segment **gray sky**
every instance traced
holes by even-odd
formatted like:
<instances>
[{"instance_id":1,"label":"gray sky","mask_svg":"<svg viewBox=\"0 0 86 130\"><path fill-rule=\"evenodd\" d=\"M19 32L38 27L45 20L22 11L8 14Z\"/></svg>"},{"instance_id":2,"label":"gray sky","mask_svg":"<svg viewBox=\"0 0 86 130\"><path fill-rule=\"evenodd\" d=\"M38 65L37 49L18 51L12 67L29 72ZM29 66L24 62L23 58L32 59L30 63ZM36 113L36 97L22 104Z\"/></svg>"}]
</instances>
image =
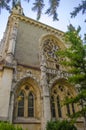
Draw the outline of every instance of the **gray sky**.
<instances>
[{"instance_id":1,"label":"gray sky","mask_svg":"<svg viewBox=\"0 0 86 130\"><path fill-rule=\"evenodd\" d=\"M83 16L82 13L79 13L77 16L77 17L71 19L70 16L70 12L72 12L74 7L75 7L82 1L80 0L61 0L60 3L60 5L58 9L58 15L59 21L53 21L52 18L46 15L42 14L42 16L40 20L39 21L43 23L53 27L60 30L65 32L66 30L67 32L67 27L70 23L74 25L72 26L78 27L79 24L82 28L81 33L82 37L85 32L86 34L86 23L84 23L84 20L86 16ZM6 10L3 10L1 11L0 20L1 18L0 23L0 39L2 39L4 31L5 31L6 26L9 14ZM36 20L36 13L31 11L31 7L32 3L30 2L28 6L27 2L23 2L23 0L20 1L22 1L22 5L25 16L29 17ZM46 1L46 6L48 6L48 4ZM45 13L45 10L44 11Z\"/></svg>"}]
</instances>

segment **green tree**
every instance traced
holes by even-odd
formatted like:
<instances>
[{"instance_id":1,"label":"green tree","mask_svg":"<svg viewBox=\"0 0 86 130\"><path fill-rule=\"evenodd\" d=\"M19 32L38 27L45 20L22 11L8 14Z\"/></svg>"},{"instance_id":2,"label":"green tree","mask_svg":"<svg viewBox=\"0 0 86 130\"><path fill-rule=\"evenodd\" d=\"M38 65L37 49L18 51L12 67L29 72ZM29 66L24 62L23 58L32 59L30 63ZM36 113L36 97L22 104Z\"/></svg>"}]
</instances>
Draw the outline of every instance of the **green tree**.
<instances>
[{"instance_id":1,"label":"green tree","mask_svg":"<svg viewBox=\"0 0 86 130\"><path fill-rule=\"evenodd\" d=\"M61 60L63 58L62 62L60 59L60 64L61 64L67 68L68 68L67 72L70 74L71 74L68 78L69 82L78 86L78 94L75 98L67 99L64 104L75 103L79 103L81 106L81 110L70 116L71 118L75 120L76 119L79 117L84 117L85 121L85 128L86 126L86 40L83 41L79 35L80 29L80 28L79 26L77 30L71 25L68 27L68 32L66 33L64 37L65 37L65 41L66 41L68 45L67 44L68 48L66 49L61 51L60 49L57 53L57 56L58 54Z\"/></svg>"},{"instance_id":2,"label":"green tree","mask_svg":"<svg viewBox=\"0 0 86 130\"><path fill-rule=\"evenodd\" d=\"M0 130L23 130L21 127L15 126L13 124L6 122L0 122Z\"/></svg>"},{"instance_id":3,"label":"green tree","mask_svg":"<svg viewBox=\"0 0 86 130\"><path fill-rule=\"evenodd\" d=\"M70 124L72 123L66 120L61 120L63 121L57 120L59 121L50 121L47 123L46 130L77 130L77 128L72 124Z\"/></svg>"},{"instance_id":4,"label":"green tree","mask_svg":"<svg viewBox=\"0 0 86 130\"><path fill-rule=\"evenodd\" d=\"M53 17L53 20L58 20L58 16L57 9L59 5L60 0L49 0L49 7L46 9L45 14L47 14ZM43 9L44 8L46 4L45 5L44 0L35 0L35 2L33 2L32 12L33 11L37 12L37 20L39 20L41 16ZM20 2L20 0L0 0L0 10L4 8L8 10L10 13L11 9L10 5L12 5L12 7L16 5L15 4ZM24 1L28 2L29 5L29 1L31 0L24 0Z\"/></svg>"},{"instance_id":5,"label":"green tree","mask_svg":"<svg viewBox=\"0 0 86 130\"><path fill-rule=\"evenodd\" d=\"M79 2L79 5L76 7L74 9L71 13L71 16L72 18L77 16L77 15L81 10L82 14L84 14L85 16L86 12L86 0L82 0L80 4ZM85 21L86 23L86 18Z\"/></svg>"},{"instance_id":6,"label":"green tree","mask_svg":"<svg viewBox=\"0 0 86 130\"><path fill-rule=\"evenodd\" d=\"M10 10L10 6L7 4L9 4L9 0L8 1L2 0L0 0L0 13L2 8L3 10L5 7L6 10Z\"/></svg>"}]
</instances>

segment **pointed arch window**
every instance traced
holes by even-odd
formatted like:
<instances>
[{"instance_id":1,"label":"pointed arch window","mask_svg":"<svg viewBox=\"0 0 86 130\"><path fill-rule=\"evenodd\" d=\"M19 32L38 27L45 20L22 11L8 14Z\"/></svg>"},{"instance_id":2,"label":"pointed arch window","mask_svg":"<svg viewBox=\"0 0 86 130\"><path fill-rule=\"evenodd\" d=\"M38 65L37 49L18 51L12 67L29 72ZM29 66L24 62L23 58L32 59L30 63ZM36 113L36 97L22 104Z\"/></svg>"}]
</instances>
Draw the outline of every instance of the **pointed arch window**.
<instances>
[{"instance_id":1,"label":"pointed arch window","mask_svg":"<svg viewBox=\"0 0 86 130\"><path fill-rule=\"evenodd\" d=\"M62 117L61 107L60 100L59 96L57 96L57 102L58 112L58 116L61 117Z\"/></svg>"},{"instance_id":2,"label":"pointed arch window","mask_svg":"<svg viewBox=\"0 0 86 130\"><path fill-rule=\"evenodd\" d=\"M19 85L22 85L17 88L19 89L16 89L15 93L14 97L15 95L14 106L14 120L15 120L22 123L22 122L26 122L28 118L28 122L31 118L32 123L33 122L34 122L36 118L40 118L41 112L40 108L41 104L39 87L36 87L31 84L32 83L32 79L29 84L29 80L28 79L26 80L21 84ZM39 104L39 107L36 105Z\"/></svg>"},{"instance_id":3,"label":"pointed arch window","mask_svg":"<svg viewBox=\"0 0 86 130\"><path fill-rule=\"evenodd\" d=\"M56 118L55 106L54 97L52 95L51 100L51 113L53 118Z\"/></svg>"},{"instance_id":4,"label":"pointed arch window","mask_svg":"<svg viewBox=\"0 0 86 130\"><path fill-rule=\"evenodd\" d=\"M18 115L19 117L23 117L24 115L24 93L25 92L21 91L18 97Z\"/></svg>"},{"instance_id":5,"label":"pointed arch window","mask_svg":"<svg viewBox=\"0 0 86 130\"><path fill-rule=\"evenodd\" d=\"M70 105L68 104L66 105L67 109L67 114L70 115Z\"/></svg>"},{"instance_id":6,"label":"pointed arch window","mask_svg":"<svg viewBox=\"0 0 86 130\"><path fill-rule=\"evenodd\" d=\"M32 92L30 92L28 96L28 117L34 117L34 96Z\"/></svg>"},{"instance_id":7,"label":"pointed arch window","mask_svg":"<svg viewBox=\"0 0 86 130\"><path fill-rule=\"evenodd\" d=\"M74 103L70 104L72 105L72 111L74 115L75 112Z\"/></svg>"}]
</instances>

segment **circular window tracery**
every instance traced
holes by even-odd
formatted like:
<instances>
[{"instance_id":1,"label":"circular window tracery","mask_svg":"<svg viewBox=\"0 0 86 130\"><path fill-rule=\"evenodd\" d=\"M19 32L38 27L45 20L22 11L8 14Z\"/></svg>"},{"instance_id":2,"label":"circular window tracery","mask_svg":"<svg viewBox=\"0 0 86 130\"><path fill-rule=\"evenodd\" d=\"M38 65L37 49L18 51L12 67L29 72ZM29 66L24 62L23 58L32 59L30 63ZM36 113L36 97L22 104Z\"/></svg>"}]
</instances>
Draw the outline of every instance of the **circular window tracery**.
<instances>
[{"instance_id":1,"label":"circular window tracery","mask_svg":"<svg viewBox=\"0 0 86 130\"><path fill-rule=\"evenodd\" d=\"M45 55L47 60L53 61L57 61L56 51L57 52L59 48L57 45L57 40L53 38L47 38L47 39L42 42L44 42L43 46L44 50L44 55Z\"/></svg>"}]
</instances>

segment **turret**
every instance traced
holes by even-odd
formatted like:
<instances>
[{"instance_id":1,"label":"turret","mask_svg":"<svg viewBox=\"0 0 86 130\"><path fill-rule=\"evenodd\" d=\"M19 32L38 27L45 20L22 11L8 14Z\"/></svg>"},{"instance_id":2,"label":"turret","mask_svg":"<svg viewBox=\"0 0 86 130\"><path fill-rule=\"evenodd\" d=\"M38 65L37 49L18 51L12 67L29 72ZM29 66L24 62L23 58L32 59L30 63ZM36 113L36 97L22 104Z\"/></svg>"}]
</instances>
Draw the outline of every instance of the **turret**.
<instances>
[{"instance_id":1,"label":"turret","mask_svg":"<svg viewBox=\"0 0 86 130\"><path fill-rule=\"evenodd\" d=\"M17 14L24 15L23 10L23 8L21 6L21 2L22 1L18 0L17 1L13 7L12 9L12 13Z\"/></svg>"}]
</instances>

